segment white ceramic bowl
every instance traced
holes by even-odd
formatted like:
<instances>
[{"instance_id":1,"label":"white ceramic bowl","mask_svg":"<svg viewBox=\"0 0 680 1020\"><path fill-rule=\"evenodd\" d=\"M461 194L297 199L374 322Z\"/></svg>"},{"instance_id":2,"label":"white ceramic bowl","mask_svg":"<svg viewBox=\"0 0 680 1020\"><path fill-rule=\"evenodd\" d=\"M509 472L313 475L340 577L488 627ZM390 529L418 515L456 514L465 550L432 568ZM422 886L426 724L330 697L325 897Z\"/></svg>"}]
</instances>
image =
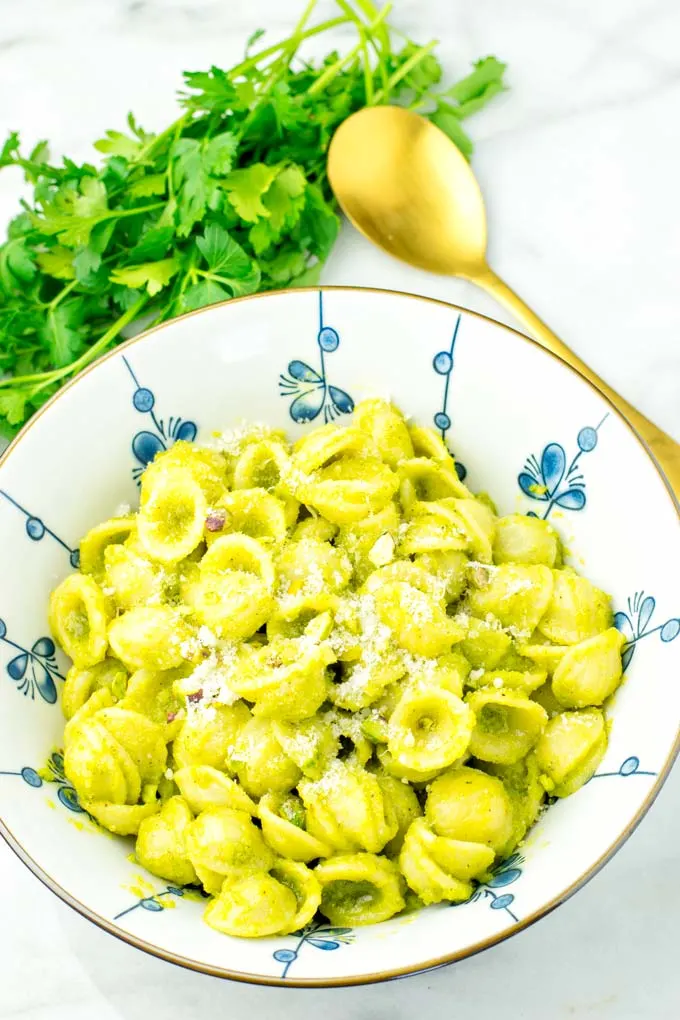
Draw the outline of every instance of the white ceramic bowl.
<instances>
[{"instance_id":1,"label":"white ceramic bowl","mask_svg":"<svg viewBox=\"0 0 680 1020\"><path fill-rule=\"evenodd\" d=\"M205 972L269 984L351 984L397 976L449 962L491 945L545 914L593 875L629 835L657 794L676 754L680 713L680 628L677 578L680 573L680 532L676 505L657 467L634 432L586 381L531 341L490 320L439 302L397 294L341 288L271 294L214 307L140 336L96 364L41 411L0 460L0 830L29 868L59 896L106 930L158 956ZM46 606L49 590L72 569L80 536L137 496L136 476L153 455L179 437L200 440L245 418L286 428L294 437L334 416L345 423L355 401L370 395L388 395L418 422L440 428L466 472L472 489L490 491L502 512L522 511L549 518L560 531L576 565L614 596L618 624L628 637L627 675L610 711L613 723L609 748L596 776L578 794L550 808L523 848L465 905L438 907L357 931L322 925L295 936L249 941L222 936L201 922L202 903L129 863L130 844L99 832L80 810L58 754L63 726L58 697L67 666L47 634Z\"/></svg>"}]
</instances>

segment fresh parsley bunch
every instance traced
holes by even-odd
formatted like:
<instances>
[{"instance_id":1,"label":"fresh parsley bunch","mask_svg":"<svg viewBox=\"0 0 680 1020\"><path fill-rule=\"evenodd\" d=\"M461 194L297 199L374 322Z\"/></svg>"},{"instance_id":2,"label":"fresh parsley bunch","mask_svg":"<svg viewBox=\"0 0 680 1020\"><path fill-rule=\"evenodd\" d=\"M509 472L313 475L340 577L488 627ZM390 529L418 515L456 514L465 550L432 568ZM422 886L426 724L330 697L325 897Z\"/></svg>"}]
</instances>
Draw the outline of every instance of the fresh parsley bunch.
<instances>
[{"instance_id":1,"label":"fresh parsley bunch","mask_svg":"<svg viewBox=\"0 0 680 1020\"><path fill-rule=\"evenodd\" d=\"M181 117L158 135L146 133L129 114L127 133L110 130L94 147L106 157L102 165L51 162L46 141L25 156L17 132L10 135L0 152L0 166L19 166L33 189L33 198L10 223L6 241L0 248L0 431L11 436L62 384L134 329L238 295L315 282L336 238L339 222L326 178L326 151L335 129L350 114L367 105L400 102L429 115L469 157L473 147L461 123L502 89L504 66L491 56L479 61L469 75L452 87L435 91L442 73L431 43L420 47L386 25L390 4L378 10L371 0L337 0L339 15L309 28L307 23L317 0L311 0L290 38L250 54L262 31L249 39L244 60L232 69L186 73ZM312 37L348 23L357 29L357 44L344 55L332 52L318 64L295 58L301 44Z\"/></svg>"}]
</instances>

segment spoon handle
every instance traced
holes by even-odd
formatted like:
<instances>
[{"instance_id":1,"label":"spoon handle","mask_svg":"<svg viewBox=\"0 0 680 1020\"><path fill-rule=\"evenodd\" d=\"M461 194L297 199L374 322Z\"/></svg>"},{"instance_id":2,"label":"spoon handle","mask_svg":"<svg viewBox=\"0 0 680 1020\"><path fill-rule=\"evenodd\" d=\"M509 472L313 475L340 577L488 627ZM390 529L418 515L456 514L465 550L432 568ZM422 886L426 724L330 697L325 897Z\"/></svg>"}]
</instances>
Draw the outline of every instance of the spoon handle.
<instances>
[{"instance_id":1,"label":"spoon handle","mask_svg":"<svg viewBox=\"0 0 680 1020\"><path fill-rule=\"evenodd\" d=\"M676 497L680 499L680 445L645 417L592 371L578 356L574 354L504 281L486 266L483 271L471 277L472 281L488 292L515 315L533 337L545 348L559 357L574 368L599 390L629 422L645 442L660 465Z\"/></svg>"}]
</instances>

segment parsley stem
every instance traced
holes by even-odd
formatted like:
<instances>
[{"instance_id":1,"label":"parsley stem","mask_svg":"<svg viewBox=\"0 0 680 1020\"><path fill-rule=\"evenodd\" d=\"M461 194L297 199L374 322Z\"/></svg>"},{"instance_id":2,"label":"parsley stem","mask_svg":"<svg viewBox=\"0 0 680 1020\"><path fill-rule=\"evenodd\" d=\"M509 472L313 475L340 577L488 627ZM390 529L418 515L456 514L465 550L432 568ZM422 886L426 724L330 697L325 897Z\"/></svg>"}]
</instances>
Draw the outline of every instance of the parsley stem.
<instances>
[{"instance_id":1,"label":"parsley stem","mask_svg":"<svg viewBox=\"0 0 680 1020\"><path fill-rule=\"evenodd\" d=\"M113 218L122 218L136 215L152 211L166 207L167 202L158 202L150 205L137 207L125 210L113 210L97 218L97 223Z\"/></svg>"},{"instance_id":2,"label":"parsley stem","mask_svg":"<svg viewBox=\"0 0 680 1020\"><path fill-rule=\"evenodd\" d=\"M366 33L360 28L361 43L361 47L363 59L364 76L365 98L366 105L370 106L373 105L374 90L373 83L373 76L370 62L370 58L366 38Z\"/></svg>"},{"instance_id":3,"label":"parsley stem","mask_svg":"<svg viewBox=\"0 0 680 1020\"><path fill-rule=\"evenodd\" d=\"M323 90L328 83L338 74L345 64L350 62L361 52L362 46L361 41L358 44L328 67L313 84L308 91L307 95L314 95Z\"/></svg>"},{"instance_id":4,"label":"parsley stem","mask_svg":"<svg viewBox=\"0 0 680 1020\"><path fill-rule=\"evenodd\" d=\"M203 270L198 269L194 269L194 273L206 279L211 281L225 284L231 287L233 283L233 281L218 274Z\"/></svg>"},{"instance_id":5,"label":"parsley stem","mask_svg":"<svg viewBox=\"0 0 680 1020\"><path fill-rule=\"evenodd\" d=\"M361 41L347 53L341 57L326 69L308 91L307 95L313 95L319 92L337 75L344 65L352 61L362 51L362 43ZM374 32L381 22L388 16L392 9L392 3L388 1L380 11L376 17L367 27L367 32Z\"/></svg>"},{"instance_id":6,"label":"parsley stem","mask_svg":"<svg viewBox=\"0 0 680 1020\"><path fill-rule=\"evenodd\" d=\"M380 12L372 2L367 5L361 0L356 0L364 12L373 19L369 25L365 24L346 0L336 0L341 9L345 11L354 23L363 41L365 50L366 42L369 42L376 56L378 73L380 77L384 94L389 93L387 75L385 64L385 58L374 36L379 36L385 48L386 54L390 52L389 36L383 22L392 9L392 4L388 3ZM367 105L374 105L375 99L373 94L372 79L371 74L371 99L367 101ZM365 58L365 68L368 61L367 54Z\"/></svg>"},{"instance_id":7,"label":"parsley stem","mask_svg":"<svg viewBox=\"0 0 680 1020\"><path fill-rule=\"evenodd\" d=\"M318 0L309 0L292 32L292 38L296 38L301 34L303 29L315 7L317 6Z\"/></svg>"},{"instance_id":8,"label":"parsley stem","mask_svg":"<svg viewBox=\"0 0 680 1020\"><path fill-rule=\"evenodd\" d=\"M182 128L186 125L190 118L189 114L186 113L169 125L164 131L150 139L148 143L142 148L135 158L134 163L143 163L147 156L155 149L159 142L163 141L169 136L176 132L181 132Z\"/></svg>"},{"instance_id":9,"label":"parsley stem","mask_svg":"<svg viewBox=\"0 0 680 1020\"><path fill-rule=\"evenodd\" d=\"M346 12L348 18L359 27L363 27L364 23L346 0L336 0L339 7Z\"/></svg>"},{"instance_id":10,"label":"parsley stem","mask_svg":"<svg viewBox=\"0 0 680 1020\"><path fill-rule=\"evenodd\" d=\"M376 34L379 38L385 50L389 53L391 49L389 34L389 27L384 23L384 19L379 19L375 25L377 30ZM368 18L372 20L378 18L379 10L372 0L356 0L357 5Z\"/></svg>"},{"instance_id":11,"label":"parsley stem","mask_svg":"<svg viewBox=\"0 0 680 1020\"><path fill-rule=\"evenodd\" d=\"M262 50L237 65L229 71L229 77L233 80L259 64L264 59L275 54L286 47L291 39L285 39ZM348 23L351 19L341 16L337 16L300 33L298 39L298 44L306 40L331 29Z\"/></svg>"},{"instance_id":12,"label":"parsley stem","mask_svg":"<svg viewBox=\"0 0 680 1020\"><path fill-rule=\"evenodd\" d=\"M437 44L435 39L429 43L421 47L408 58L401 66L388 80L388 86L390 90L404 78L419 63L426 57ZM384 96L384 90L380 90L374 97L375 104L381 102Z\"/></svg>"},{"instance_id":13,"label":"parsley stem","mask_svg":"<svg viewBox=\"0 0 680 1020\"><path fill-rule=\"evenodd\" d=\"M78 284L78 279L74 279L65 285L62 289L46 306L49 310L53 310Z\"/></svg>"}]
</instances>

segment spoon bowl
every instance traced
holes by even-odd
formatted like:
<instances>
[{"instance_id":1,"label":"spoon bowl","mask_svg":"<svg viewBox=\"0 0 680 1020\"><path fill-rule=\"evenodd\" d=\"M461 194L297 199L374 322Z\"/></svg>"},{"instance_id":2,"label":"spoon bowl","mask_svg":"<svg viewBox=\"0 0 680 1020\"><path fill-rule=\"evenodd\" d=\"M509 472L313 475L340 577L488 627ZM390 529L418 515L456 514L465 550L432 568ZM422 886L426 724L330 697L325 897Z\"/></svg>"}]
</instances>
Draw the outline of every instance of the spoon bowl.
<instances>
[{"instance_id":1,"label":"spoon bowl","mask_svg":"<svg viewBox=\"0 0 680 1020\"><path fill-rule=\"evenodd\" d=\"M456 274L476 276L485 259L487 235L483 198L477 182L460 150L432 123L400 107L370 107L343 122L332 140L328 158L328 172L330 183L350 221L369 239L397 258L421 269L448 275L456 265Z\"/></svg>"}]
</instances>

